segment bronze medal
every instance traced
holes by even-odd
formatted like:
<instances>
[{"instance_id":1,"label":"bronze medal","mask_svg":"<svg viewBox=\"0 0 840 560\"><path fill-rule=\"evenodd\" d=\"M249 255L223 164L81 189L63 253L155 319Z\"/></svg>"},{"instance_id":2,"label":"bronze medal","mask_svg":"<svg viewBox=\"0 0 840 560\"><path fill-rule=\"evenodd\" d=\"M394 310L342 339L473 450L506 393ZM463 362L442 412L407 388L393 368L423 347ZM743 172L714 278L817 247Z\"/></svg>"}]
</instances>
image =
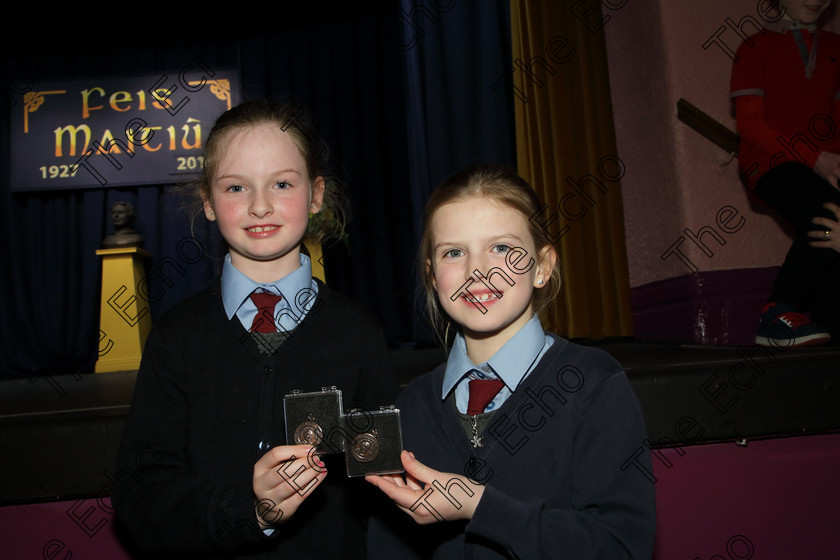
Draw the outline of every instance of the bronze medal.
<instances>
[{"instance_id":1,"label":"bronze medal","mask_svg":"<svg viewBox=\"0 0 840 560\"><path fill-rule=\"evenodd\" d=\"M351 444L351 452L354 459L359 462L364 463L371 462L378 456L380 447L376 431L372 433L365 433L357 435L353 440Z\"/></svg>"},{"instance_id":2,"label":"bronze medal","mask_svg":"<svg viewBox=\"0 0 840 560\"><path fill-rule=\"evenodd\" d=\"M294 439L296 444L303 444L316 446L321 443L323 436L323 432L320 426L313 420L307 420L298 425L294 433Z\"/></svg>"}]
</instances>

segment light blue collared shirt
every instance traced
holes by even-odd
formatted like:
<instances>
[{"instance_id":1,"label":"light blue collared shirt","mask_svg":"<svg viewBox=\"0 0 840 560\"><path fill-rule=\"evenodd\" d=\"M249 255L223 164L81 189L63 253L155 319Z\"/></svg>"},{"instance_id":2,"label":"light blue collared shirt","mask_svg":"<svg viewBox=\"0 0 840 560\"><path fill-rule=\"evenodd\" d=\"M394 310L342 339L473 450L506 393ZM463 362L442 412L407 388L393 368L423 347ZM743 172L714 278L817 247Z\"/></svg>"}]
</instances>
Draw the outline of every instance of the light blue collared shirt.
<instances>
[{"instance_id":1,"label":"light blue collared shirt","mask_svg":"<svg viewBox=\"0 0 840 560\"><path fill-rule=\"evenodd\" d=\"M445 399L453 389L457 410L466 414L469 398L469 387L470 373L475 370L485 377L499 377L505 385L493 400L485 409L485 413L498 409L534 368L544 354L553 343L553 339L544 332L538 317L535 313L530 320L485 363L477 365L473 363L467 355L465 341L461 333L457 334L447 360L441 396Z\"/></svg>"},{"instance_id":2,"label":"light blue collared shirt","mask_svg":"<svg viewBox=\"0 0 840 560\"><path fill-rule=\"evenodd\" d=\"M232 263L229 254L225 256L221 278L222 300L229 321L235 314L246 330L250 330L258 311L256 306L249 297L253 291L258 290L274 293L282 296L274 311L276 327L281 331L291 331L301 322L313 305L318 291L317 282L312 278L310 258L300 253L300 267L275 282L269 283L255 282L237 269Z\"/></svg>"}]
</instances>

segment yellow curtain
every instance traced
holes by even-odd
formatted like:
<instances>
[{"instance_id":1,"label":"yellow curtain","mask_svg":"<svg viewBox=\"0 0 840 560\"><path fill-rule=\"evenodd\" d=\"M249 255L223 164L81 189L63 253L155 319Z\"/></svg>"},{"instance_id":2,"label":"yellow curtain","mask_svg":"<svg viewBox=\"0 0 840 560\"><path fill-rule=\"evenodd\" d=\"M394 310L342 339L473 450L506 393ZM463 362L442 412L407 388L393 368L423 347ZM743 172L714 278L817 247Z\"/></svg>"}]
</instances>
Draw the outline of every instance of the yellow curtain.
<instances>
[{"instance_id":1,"label":"yellow curtain","mask_svg":"<svg viewBox=\"0 0 840 560\"><path fill-rule=\"evenodd\" d=\"M582 14L581 3L571 0L511 0L513 56L512 64L518 171L535 189L547 207L544 214L534 218L544 224L560 255L563 285L560 295L543 316L545 327L568 338L600 338L632 335L628 273L620 183L625 167L617 153L611 105L604 33L598 26L603 20L598 10L601 2L590 2L593 11ZM576 2L579 15L573 14L572 7Z\"/></svg>"}]
</instances>

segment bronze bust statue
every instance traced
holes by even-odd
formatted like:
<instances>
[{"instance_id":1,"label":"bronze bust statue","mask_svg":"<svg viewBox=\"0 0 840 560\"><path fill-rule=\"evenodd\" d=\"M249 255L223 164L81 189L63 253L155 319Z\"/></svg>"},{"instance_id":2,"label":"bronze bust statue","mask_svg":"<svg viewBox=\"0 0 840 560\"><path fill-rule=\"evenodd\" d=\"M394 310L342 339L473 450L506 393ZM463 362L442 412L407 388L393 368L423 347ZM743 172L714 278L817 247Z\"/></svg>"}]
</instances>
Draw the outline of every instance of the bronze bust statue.
<instances>
[{"instance_id":1,"label":"bronze bust statue","mask_svg":"<svg viewBox=\"0 0 840 560\"><path fill-rule=\"evenodd\" d=\"M115 229L114 233L107 236L103 241L103 248L143 247L144 239L133 226L136 217L132 203L121 201L113 204L111 208L111 220Z\"/></svg>"}]
</instances>

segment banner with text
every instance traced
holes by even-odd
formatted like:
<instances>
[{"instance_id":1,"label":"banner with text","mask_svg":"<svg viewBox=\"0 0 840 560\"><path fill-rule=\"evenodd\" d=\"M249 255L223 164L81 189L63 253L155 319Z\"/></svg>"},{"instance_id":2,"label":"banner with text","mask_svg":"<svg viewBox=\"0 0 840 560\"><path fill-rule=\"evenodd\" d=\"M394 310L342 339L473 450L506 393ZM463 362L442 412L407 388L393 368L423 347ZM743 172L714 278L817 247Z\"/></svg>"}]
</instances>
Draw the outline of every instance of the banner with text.
<instances>
[{"instance_id":1,"label":"banner with text","mask_svg":"<svg viewBox=\"0 0 840 560\"><path fill-rule=\"evenodd\" d=\"M239 103L241 88L238 70L214 70L201 66L190 66L182 70L149 75L100 78L35 84L30 91L19 94L19 103L12 104L11 157L11 187L13 191L53 190L177 183L192 180L201 167L203 142L218 116Z\"/></svg>"}]
</instances>

